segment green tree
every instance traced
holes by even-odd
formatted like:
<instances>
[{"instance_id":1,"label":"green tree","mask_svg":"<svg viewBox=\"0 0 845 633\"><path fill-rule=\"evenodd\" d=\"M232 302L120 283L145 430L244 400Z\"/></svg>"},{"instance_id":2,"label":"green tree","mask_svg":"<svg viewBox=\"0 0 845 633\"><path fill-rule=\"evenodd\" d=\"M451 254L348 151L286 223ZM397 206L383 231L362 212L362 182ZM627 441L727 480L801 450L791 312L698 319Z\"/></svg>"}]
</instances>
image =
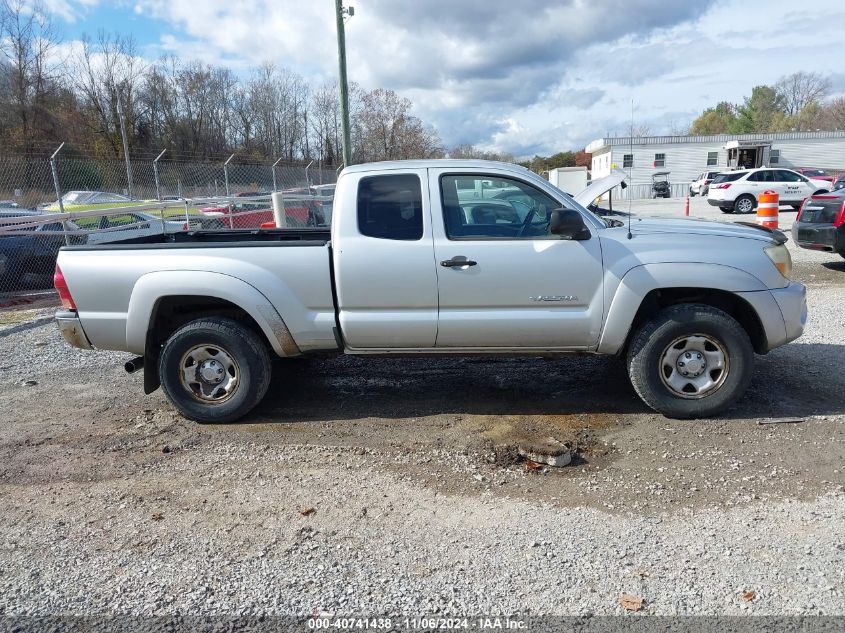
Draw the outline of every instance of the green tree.
<instances>
[{"instance_id":1,"label":"green tree","mask_svg":"<svg viewBox=\"0 0 845 633\"><path fill-rule=\"evenodd\" d=\"M720 102L716 107L707 109L696 119L693 122L690 129L690 134L697 135L703 135L724 134L728 133L735 124L736 118L736 114L734 105L728 102Z\"/></svg>"},{"instance_id":2,"label":"green tree","mask_svg":"<svg viewBox=\"0 0 845 633\"><path fill-rule=\"evenodd\" d=\"M729 130L732 133L748 133L776 131L776 127L784 127L786 113L784 108L783 99L774 88L767 86L755 86L750 97L745 98L744 103L737 107L737 115L734 123Z\"/></svg>"}]
</instances>

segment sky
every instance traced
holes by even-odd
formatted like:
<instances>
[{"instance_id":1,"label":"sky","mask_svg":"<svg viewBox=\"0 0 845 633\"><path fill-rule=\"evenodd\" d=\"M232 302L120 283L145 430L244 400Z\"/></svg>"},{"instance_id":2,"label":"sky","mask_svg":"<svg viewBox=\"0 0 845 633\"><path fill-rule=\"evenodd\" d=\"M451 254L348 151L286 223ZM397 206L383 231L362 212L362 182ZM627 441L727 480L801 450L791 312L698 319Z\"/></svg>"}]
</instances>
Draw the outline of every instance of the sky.
<instances>
[{"instance_id":1,"label":"sky","mask_svg":"<svg viewBox=\"0 0 845 633\"><path fill-rule=\"evenodd\" d=\"M652 134L667 134L689 124L703 109L723 100L741 102L754 85L774 83L780 77L800 70L820 72L831 79L834 94L845 94L845 69L835 52L845 31L845 1L815 0L807 6L792 0L344 0L356 10L346 25L349 79L368 89L389 88L412 100L415 114L436 128L447 148L463 143L524 157L579 148L607 134L624 135L633 117L636 126L647 125ZM265 61L292 69L316 84L337 79L337 55L333 0L44 0L69 42L102 30L134 36L141 55L152 61L166 54L225 66L246 77Z\"/></svg>"}]
</instances>

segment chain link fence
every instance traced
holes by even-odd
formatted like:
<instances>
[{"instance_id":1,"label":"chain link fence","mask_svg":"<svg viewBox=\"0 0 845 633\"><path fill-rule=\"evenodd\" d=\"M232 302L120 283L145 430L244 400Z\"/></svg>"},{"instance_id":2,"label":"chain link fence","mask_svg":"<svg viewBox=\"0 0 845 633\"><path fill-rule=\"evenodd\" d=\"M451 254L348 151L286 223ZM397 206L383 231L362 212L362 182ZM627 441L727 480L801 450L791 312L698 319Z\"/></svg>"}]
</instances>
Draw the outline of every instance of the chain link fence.
<instances>
[{"instance_id":1,"label":"chain link fence","mask_svg":"<svg viewBox=\"0 0 845 633\"><path fill-rule=\"evenodd\" d=\"M100 160L58 156L51 160L43 157L0 156L0 299L8 299L11 294L51 291L56 258L61 246L71 244L97 244L195 230L255 229L275 223L270 193L283 191L286 227L329 226L337 170L322 168L315 163L239 163L183 162L159 160Z\"/></svg>"}]
</instances>

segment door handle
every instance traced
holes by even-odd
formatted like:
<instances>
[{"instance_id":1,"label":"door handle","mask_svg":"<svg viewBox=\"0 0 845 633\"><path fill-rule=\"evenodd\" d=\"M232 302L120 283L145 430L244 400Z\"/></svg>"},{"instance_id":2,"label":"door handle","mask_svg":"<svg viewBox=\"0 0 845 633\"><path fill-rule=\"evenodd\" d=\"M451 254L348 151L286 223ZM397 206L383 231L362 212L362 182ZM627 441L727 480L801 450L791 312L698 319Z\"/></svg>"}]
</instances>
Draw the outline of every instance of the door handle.
<instances>
[{"instance_id":1,"label":"door handle","mask_svg":"<svg viewBox=\"0 0 845 633\"><path fill-rule=\"evenodd\" d=\"M449 260L440 261L440 265L444 267L455 267L476 266L478 262L462 257L456 257Z\"/></svg>"}]
</instances>

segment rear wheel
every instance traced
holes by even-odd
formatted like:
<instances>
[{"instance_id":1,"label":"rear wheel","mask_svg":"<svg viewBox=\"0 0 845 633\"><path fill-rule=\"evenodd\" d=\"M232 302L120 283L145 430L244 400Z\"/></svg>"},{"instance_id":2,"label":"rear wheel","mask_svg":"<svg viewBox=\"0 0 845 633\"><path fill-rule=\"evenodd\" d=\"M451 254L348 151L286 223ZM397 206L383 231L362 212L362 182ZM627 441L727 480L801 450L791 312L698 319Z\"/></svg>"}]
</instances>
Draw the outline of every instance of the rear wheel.
<instances>
[{"instance_id":1,"label":"rear wheel","mask_svg":"<svg viewBox=\"0 0 845 633\"><path fill-rule=\"evenodd\" d=\"M695 197L696 195L696 194L693 190L691 186L689 189L689 196L691 197Z\"/></svg>"},{"instance_id":2,"label":"rear wheel","mask_svg":"<svg viewBox=\"0 0 845 633\"><path fill-rule=\"evenodd\" d=\"M271 371L269 354L262 340L256 333L232 320L223 318L208 318L190 322L175 332L166 342L159 359L159 371L162 387L171 403L187 418L200 422L222 423L234 421L246 414L260 402L269 387Z\"/></svg>"},{"instance_id":3,"label":"rear wheel","mask_svg":"<svg viewBox=\"0 0 845 633\"><path fill-rule=\"evenodd\" d=\"M752 376L754 359L752 346L748 335L739 323L724 311L706 305L694 304L681 304L664 309L647 322L634 336L627 358L629 375L634 388L643 401L653 409L671 418L692 418L713 416L727 408L745 393Z\"/></svg>"},{"instance_id":4,"label":"rear wheel","mask_svg":"<svg viewBox=\"0 0 845 633\"><path fill-rule=\"evenodd\" d=\"M735 211L742 214L752 213L756 206L757 202L753 195L747 194L743 194L736 199L734 206Z\"/></svg>"}]
</instances>

